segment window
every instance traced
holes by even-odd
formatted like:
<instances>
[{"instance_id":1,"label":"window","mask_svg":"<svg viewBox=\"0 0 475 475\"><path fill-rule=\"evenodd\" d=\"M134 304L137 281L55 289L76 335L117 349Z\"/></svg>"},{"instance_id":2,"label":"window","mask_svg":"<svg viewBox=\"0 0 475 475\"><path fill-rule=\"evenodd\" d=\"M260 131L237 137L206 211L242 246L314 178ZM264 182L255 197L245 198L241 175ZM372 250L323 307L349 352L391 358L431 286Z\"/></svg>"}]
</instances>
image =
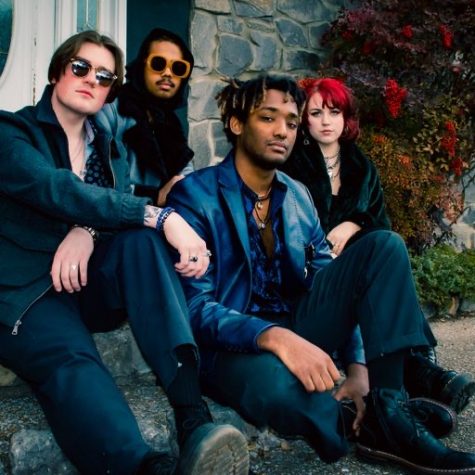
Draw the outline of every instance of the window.
<instances>
[{"instance_id":1,"label":"window","mask_svg":"<svg viewBox=\"0 0 475 475\"><path fill-rule=\"evenodd\" d=\"M77 32L88 30L96 30L98 22L97 23L98 0L77 0Z\"/></svg>"},{"instance_id":2,"label":"window","mask_svg":"<svg viewBox=\"0 0 475 475\"><path fill-rule=\"evenodd\" d=\"M2 75L7 59L11 41L12 31L13 9L13 0L0 0L0 76Z\"/></svg>"}]
</instances>

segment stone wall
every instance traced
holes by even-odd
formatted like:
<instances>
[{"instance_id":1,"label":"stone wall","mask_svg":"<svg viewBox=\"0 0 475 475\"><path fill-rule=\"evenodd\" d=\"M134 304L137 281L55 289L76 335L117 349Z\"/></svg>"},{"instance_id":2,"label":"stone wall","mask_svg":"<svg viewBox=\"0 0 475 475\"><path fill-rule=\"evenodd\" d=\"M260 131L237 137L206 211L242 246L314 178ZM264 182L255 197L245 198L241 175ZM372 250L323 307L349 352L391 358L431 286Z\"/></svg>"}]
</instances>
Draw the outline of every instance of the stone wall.
<instances>
[{"instance_id":1,"label":"stone wall","mask_svg":"<svg viewBox=\"0 0 475 475\"><path fill-rule=\"evenodd\" d=\"M324 51L319 44L321 36L338 13L339 9L347 4L348 0L195 0L190 20L190 43L195 59L195 67L190 84L191 92L188 103L189 137L190 146L195 152L195 167L199 168L219 162L229 150L229 145L223 133L218 110L214 96L225 85L220 78L229 77L249 78L264 72L289 73L298 77L315 74L316 69L324 57Z\"/></svg>"},{"instance_id":2,"label":"stone wall","mask_svg":"<svg viewBox=\"0 0 475 475\"><path fill-rule=\"evenodd\" d=\"M199 168L218 163L226 154L230 147L223 133L215 98L216 93L224 86L222 77L237 77L246 79L263 72L289 73L298 77L315 74L316 69L325 56L325 50L321 48L319 42L322 35L337 15L341 7L351 7L350 0L194 0L190 20L190 45L196 60L191 82L191 92L188 103L189 143L195 154L194 165ZM466 192L466 212L453 229L455 234L455 247L460 248L475 248L475 183Z\"/></svg>"}]
</instances>

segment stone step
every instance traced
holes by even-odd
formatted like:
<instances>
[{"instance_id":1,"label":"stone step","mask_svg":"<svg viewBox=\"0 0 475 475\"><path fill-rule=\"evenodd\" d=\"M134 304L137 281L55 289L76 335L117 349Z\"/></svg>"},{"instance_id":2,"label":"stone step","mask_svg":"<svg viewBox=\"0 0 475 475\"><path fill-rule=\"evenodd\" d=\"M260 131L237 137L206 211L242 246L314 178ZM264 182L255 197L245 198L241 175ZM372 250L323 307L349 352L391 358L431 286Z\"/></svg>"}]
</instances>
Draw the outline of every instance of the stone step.
<instances>
[{"instance_id":1,"label":"stone step","mask_svg":"<svg viewBox=\"0 0 475 475\"><path fill-rule=\"evenodd\" d=\"M0 475L61 474L77 474L76 470L64 456L55 441L40 407L26 384L5 368L0 368ZM127 325L113 332L93 335L102 358L123 391L136 417L145 440L155 449L177 454L178 450L172 410L162 389L156 386L154 377L149 368L143 360ZM266 431L260 431L246 422L234 411L208 400L214 420L219 423L230 423L243 432L253 446L260 447L266 450L271 446L280 446L280 439Z\"/></svg>"}]
</instances>

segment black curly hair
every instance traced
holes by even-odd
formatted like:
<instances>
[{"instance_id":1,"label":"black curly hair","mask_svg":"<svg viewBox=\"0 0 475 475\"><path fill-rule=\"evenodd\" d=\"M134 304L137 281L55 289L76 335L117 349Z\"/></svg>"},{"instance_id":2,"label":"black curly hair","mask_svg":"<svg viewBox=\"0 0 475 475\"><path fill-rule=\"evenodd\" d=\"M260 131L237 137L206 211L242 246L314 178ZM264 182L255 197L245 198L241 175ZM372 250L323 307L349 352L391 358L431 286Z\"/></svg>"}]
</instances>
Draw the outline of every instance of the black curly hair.
<instances>
[{"instance_id":1,"label":"black curly hair","mask_svg":"<svg viewBox=\"0 0 475 475\"><path fill-rule=\"evenodd\" d=\"M281 76L264 74L252 79L244 81L237 79L227 79L228 85L223 88L216 96L221 115L224 131L229 142L235 145L236 137L230 128L230 120L232 116L236 117L239 121L244 123L252 112L262 103L266 95L266 91L272 89L280 91L286 94L288 98L296 103L299 114L301 116L305 100L305 94L298 86L295 80L289 76Z\"/></svg>"}]
</instances>

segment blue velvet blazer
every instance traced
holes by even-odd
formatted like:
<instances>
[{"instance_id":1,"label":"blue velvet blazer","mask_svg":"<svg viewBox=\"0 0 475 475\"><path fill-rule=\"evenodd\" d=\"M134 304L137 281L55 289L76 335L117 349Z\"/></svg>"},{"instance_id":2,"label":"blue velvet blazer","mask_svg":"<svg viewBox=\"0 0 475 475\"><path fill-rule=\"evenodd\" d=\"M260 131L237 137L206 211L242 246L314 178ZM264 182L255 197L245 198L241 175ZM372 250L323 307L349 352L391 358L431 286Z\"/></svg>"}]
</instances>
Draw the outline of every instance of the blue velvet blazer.
<instances>
[{"instance_id":1,"label":"blue velvet blazer","mask_svg":"<svg viewBox=\"0 0 475 475\"><path fill-rule=\"evenodd\" d=\"M168 197L168 204L177 210L205 240L213 255L208 271L202 279L186 278L182 280L190 311L191 324L197 341L201 348L210 351L222 350L251 353L260 352L256 342L258 335L274 323L245 313L251 294L252 282L249 238L239 179L234 164L234 156L232 151L221 164L196 171L175 185ZM310 289L315 274L332 260L315 208L306 187L280 171L275 178L287 188L282 208L283 233L286 244L283 267L283 286L289 296L297 297ZM356 331L344 358L348 362L364 362L363 350L360 333Z\"/></svg>"}]
</instances>

